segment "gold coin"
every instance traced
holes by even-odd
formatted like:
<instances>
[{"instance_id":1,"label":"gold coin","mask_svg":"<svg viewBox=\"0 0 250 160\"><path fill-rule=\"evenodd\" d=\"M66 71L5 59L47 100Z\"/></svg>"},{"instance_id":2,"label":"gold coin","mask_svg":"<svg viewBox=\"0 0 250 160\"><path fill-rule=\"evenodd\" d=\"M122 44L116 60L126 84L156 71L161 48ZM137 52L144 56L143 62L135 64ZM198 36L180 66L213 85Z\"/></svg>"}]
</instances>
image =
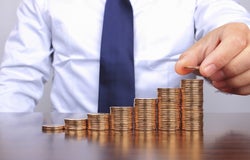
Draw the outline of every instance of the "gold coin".
<instances>
[{"instance_id":1,"label":"gold coin","mask_svg":"<svg viewBox=\"0 0 250 160\"><path fill-rule=\"evenodd\" d=\"M200 66L185 66L184 69L193 70L199 70L200 68Z\"/></svg>"}]
</instances>

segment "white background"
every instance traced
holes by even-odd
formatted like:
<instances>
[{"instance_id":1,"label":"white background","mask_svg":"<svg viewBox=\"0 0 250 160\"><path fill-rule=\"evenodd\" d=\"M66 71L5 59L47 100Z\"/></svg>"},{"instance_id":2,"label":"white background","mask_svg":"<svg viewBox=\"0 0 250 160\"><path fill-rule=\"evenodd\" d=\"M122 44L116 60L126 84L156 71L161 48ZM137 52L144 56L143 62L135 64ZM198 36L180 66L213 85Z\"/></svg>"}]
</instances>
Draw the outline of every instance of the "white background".
<instances>
[{"instance_id":1,"label":"white background","mask_svg":"<svg viewBox=\"0 0 250 160\"><path fill-rule=\"evenodd\" d=\"M207 84L205 84L204 93L204 108L205 112L250 112L250 96L245 96L227 95L220 93L216 92L216 90L212 87ZM16 21L16 9L21 0L1 0L0 3L0 61L1 59L4 48L4 45L7 38ZM44 111L42 112L50 111L50 107L51 107L49 96L50 88L50 82L46 84L44 95L42 99L40 101L37 108L36 107L36 111ZM250 11L250 1L248 0L239 0L240 3L244 6Z\"/></svg>"}]
</instances>

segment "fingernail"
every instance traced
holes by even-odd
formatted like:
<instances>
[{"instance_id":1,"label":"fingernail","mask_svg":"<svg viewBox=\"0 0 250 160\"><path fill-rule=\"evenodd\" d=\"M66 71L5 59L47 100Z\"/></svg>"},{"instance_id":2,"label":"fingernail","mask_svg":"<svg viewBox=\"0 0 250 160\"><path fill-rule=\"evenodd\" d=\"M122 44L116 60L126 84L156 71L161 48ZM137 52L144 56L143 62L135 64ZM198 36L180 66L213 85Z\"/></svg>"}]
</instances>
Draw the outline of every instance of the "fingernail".
<instances>
[{"instance_id":1,"label":"fingernail","mask_svg":"<svg viewBox=\"0 0 250 160\"><path fill-rule=\"evenodd\" d=\"M217 68L216 67L214 64L211 64L209 65L204 68L204 72L206 77L210 77L211 75L215 73Z\"/></svg>"}]
</instances>

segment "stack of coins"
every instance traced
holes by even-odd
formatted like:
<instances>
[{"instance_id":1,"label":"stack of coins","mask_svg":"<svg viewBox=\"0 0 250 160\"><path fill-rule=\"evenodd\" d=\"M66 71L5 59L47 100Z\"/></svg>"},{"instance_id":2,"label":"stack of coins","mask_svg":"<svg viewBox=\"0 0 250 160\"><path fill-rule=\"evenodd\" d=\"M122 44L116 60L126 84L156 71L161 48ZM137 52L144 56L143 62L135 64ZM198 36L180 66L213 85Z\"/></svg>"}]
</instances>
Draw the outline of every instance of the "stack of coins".
<instances>
[{"instance_id":1,"label":"stack of coins","mask_svg":"<svg viewBox=\"0 0 250 160\"><path fill-rule=\"evenodd\" d=\"M109 126L110 114L106 113L96 113L94 114L87 114L88 118L88 129L91 130L101 131L105 130L109 130Z\"/></svg>"},{"instance_id":2,"label":"stack of coins","mask_svg":"<svg viewBox=\"0 0 250 160\"><path fill-rule=\"evenodd\" d=\"M158 129L167 131L180 130L181 128L181 89L179 88L158 88L158 124Z\"/></svg>"},{"instance_id":3,"label":"stack of coins","mask_svg":"<svg viewBox=\"0 0 250 160\"><path fill-rule=\"evenodd\" d=\"M71 138L75 139L80 140L86 137L87 133L86 135L87 131L86 133L87 127L87 119L85 118L64 118L65 128L65 138L67 138L67 139Z\"/></svg>"},{"instance_id":4,"label":"stack of coins","mask_svg":"<svg viewBox=\"0 0 250 160\"><path fill-rule=\"evenodd\" d=\"M134 129L133 128L133 107L129 106L111 106L110 109L110 126L112 130L122 131L126 131Z\"/></svg>"},{"instance_id":5,"label":"stack of coins","mask_svg":"<svg viewBox=\"0 0 250 160\"><path fill-rule=\"evenodd\" d=\"M137 98L134 100L134 104L135 122L135 130L155 130L157 129L156 124L157 115L156 111L157 105L157 99L143 99Z\"/></svg>"},{"instance_id":6,"label":"stack of coins","mask_svg":"<svg viewBox=\"0 0 250 160\"><path fill-rule=\"evenodd\" d=\"M66 118L64 119L65 125L65 130L77 131L82 130L86 130L87 128L87 119L85 118L83 119L79 118L81 119L76 119Z\"/></svg>"},{"instance_id":7,"label":"stack of coins","mask_svg":"<svg viewBox=\"0 0 250 160\"><path fill-rule=\"evenodd\" d=\"M192 130L190 131L197 130L202 130L203 128L203 80L201 79L187 79L181 81L182 95L182 129L185 130Z\"/></svg>"},{"instance_id":8,"label":"stack of coins","mask_svg":"<svg viewBox=\"0 0 250 160\"><path fill-rule=\"evenodd\" d=\"M64 132L64 128L65 126L60 124L56 125L57 124L52 124L50 125L42 125L42 131L45 133L59 133Z\"/></svg>"}]
</instances>

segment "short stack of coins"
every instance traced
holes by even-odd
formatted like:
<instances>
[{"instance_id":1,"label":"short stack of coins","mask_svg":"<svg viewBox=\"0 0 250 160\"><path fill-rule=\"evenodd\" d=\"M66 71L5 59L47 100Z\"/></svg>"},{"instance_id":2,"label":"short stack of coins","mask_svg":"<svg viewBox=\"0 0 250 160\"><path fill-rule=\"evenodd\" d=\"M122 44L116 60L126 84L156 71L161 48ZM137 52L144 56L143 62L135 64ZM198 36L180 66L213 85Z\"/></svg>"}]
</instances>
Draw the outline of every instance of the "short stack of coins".
<instances>
[{"instance_id":1,"label":"short stack of coins","mask_svg":"<svg viewBox=\"0 0 250 160\"><path fill-rule=\"evenodd\" d=\"M182 129L185 130L195 131L196 130L202 130L203 128L203 80L201 79L186 79L181 81L182 97Z\"/></svg>"},{"instance_id":2,"label":"short stack of coins","mask_svg":"<svg viewBox=\"0 0 250 160\"><path fill-rule=\"evenodd\" d=\"M59 125L53 124L49 125L42 125L42 131L45 133L59 133L64 132L65 126L63 125L57 124Z\"/></svg>"},{"instance_id":3,"label":"short stack of coins","mask_svg":"<svg viewBox=\"0 0 250 160\"><path fill-rule=\"evenodd\" d=\"M86 118L80 119L82 118L76 119L70 118L66 118L64 119L65 125L65 130L73 131L77 131L86 130L87 128L87 120Z\"/></svg>"},{"instance_id":4,"label":"short stack of coins","mask_svg":"<svg viewBox=\"0 0 250 160\"><path fill-rule=\"evenodd\" d=\"M127 106L111 106L110 109L110 127L112 130L121 131L126 131L133 130L133 108L135 107Z\"/></svg>"},{"instance_id":5,"label":"short stack of coins","mask_svg":"<svg viewBox=\"0 0 250 160\"><path fill-rule=\"evenodd\" d=\"M88 118L88 129L91 130L100 131L109 130L110 126L109 128L110 114L108 113L94 113L92 114L87 114Z\"/></svg>"},{"instance_id":6,"label":"short stack of coins","mask_svg":"<svg viewBox=\"0 0 250 160\"><path fill-rule=\"evenodd\" d=\"M66 138L70 138L79 139L79 140L86 137L87 123L87 118L64 118L65 128L65 136Z\"/></svg>"},{"instance_id":7,"label":"short stack of coins","mask_svg":"<svg viewBox=\"0 0 250 160\"><path fill-rule=\"evenodd\" d=\"M169 131L180 130L181 128L181 89L179 88L158 88L157 92L158 94L158 129L161 130Z\"/></svg>"},{"instance_id":8,"label":"short stack of coins","mask_svg":"<svg viewBox=\"0 0 250 160\"><path fill-rule=\"evenodd\" d=\"M153 99L149 98L145 99L141 98L135 98L134 102L135 126L135 130L143 130L141 131L156 130L157 128L156 120L157 118L157 110L156 112L157 106L157 99Z\"/></svg>"}]
</instances>

